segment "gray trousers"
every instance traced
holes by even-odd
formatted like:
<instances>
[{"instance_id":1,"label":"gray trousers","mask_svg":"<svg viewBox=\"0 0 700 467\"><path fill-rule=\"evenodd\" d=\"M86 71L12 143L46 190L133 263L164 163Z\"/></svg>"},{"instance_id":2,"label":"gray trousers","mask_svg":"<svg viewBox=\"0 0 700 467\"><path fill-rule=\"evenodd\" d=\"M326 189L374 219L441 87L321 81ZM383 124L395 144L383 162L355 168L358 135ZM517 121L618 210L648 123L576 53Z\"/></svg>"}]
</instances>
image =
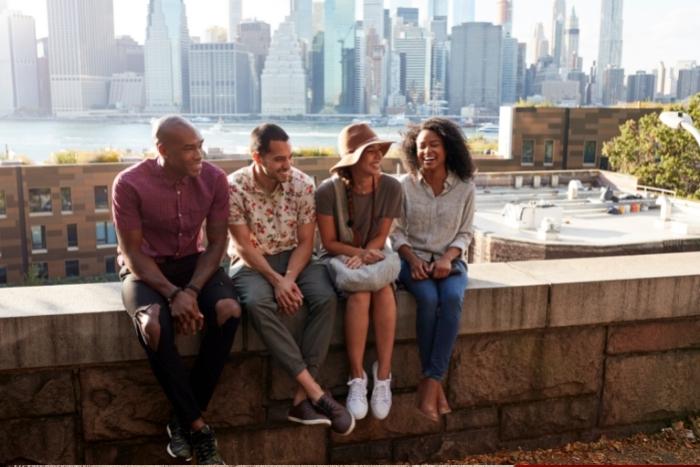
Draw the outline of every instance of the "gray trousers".
<instances>
[{"instance_id":1,"label":"gray trousers","mask_svg":"<svg viewBox=\"0 0 700 467\"><path fill-rule=\"evenodd\" d=\"M296 282L304 297L304 304L296 314L292 316L279 312L275 298L273 286L258 272L244 265L234 265L231 269L231 275L236 293L254 328L260 336L271 354L289 375L294 378L306 368L316 380L319 369L326 357L332 334L337 301L337 296L324 264L313 259L300 274ZM281 274L285 274L292 251L288 251L265 257L274 270Z\"/></svg>"}]
</instances>

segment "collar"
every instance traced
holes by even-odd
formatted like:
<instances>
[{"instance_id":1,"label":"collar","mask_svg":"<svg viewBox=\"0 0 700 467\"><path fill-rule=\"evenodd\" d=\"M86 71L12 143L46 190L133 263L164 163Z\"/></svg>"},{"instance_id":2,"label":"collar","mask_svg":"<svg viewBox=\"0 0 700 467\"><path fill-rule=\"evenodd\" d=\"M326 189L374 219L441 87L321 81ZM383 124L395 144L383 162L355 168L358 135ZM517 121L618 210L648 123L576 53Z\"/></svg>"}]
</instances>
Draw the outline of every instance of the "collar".
<instances>
[{"instance_id":1,"label":"collar","mask_svg":"<svg viewBox=\"0 0 700 467\"><path fill-rule=\"evenodd\" d=\"M168 184L170 184L174 186L179 185L184 185L190 183L192 177L188 176L184 176L179 178L171 173L165 170L163 165L164 161L162 156L158 155L153 161L154 172L159 178L163 180Z\"/></svg>"},{"instance_id":2,"label":"collar","mask_svg":"<svg viewBox=\"0 0 700 467\"><path fill-rule=\"evenodd\" d=\"M443 184L443 187L446 191L452 188L458 180L457 176L452 171L448 170L447 172L447 176ZM419 182L420 183L426 186L429 186L428 182L425 179L422 172L419 170L416 177Z\"/></svg>"},{"instance_id":3,"label":"collar","mask_svg":"<svg viewBox=\"0 0 700 467\"><path fill-rule=\"evenodd\" d=\"M246 174L249 178L253 187L254 191L259 194L272 197L277 196L281 193L286 192L288 185L292 182L293 172L289 179L287 182L279 183L272 192L268 193L259 185L255 177L254 168L255 162L253 162L245 168ZM290 169L293 171L294 168Z\"/></svg>"}]
</instances>

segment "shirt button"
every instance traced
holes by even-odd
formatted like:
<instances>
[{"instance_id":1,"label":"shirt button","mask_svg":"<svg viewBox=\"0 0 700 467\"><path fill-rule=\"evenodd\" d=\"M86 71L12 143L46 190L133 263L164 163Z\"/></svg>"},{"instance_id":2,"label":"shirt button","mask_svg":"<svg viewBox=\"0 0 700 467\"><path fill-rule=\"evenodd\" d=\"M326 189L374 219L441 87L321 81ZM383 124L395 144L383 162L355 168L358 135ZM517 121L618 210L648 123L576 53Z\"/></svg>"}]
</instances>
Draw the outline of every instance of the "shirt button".
<instances>
[{"instance_id":1,"label":"shirt button","mask_svg":"<svg viewBox=\"0 0 700 467\"><path fill-rule=\"evenodd\" d=\"M178 213L178 217L182 217L182 214L180 213Z\"/></svg>"},{"instance_id":2,"label":"shirt button","mask_svg":"<svg viewBox=\"0 0 700 467\"><path fill-rule=\"evenodd\" d=\"M177 194L180 195L181 193L180 189L179 191L178 189Z\"/></svg>"},{"instance_id":3,"label":"shirt button","mask_svg":"<svg viewBox=\"0 0 700 467\"><path fill-rule=\"evenodd\" d=\"M182 233L178 233L178 236L181 237L182 235Z\"/></svg>"}]
</instances>

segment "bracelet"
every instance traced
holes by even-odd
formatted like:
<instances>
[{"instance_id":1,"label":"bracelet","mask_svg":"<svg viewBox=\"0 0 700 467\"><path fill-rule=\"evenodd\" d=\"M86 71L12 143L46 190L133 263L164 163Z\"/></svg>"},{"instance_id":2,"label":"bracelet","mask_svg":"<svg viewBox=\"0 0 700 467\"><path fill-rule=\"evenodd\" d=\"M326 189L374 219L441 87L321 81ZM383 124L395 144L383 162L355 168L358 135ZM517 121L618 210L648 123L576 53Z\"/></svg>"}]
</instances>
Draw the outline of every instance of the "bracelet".
<instances>
[{"instance_id":1,"label":"bracelet","mask_svg":"<svg viewBox=\"0 0 700 467\"><path fill-rule=\"evenodd\" d=\"M193 284L191 283L187 284L184 288L192 290L197 295L199 295L201 293L201 289Z\"/></svg>"},{"instance_id":2,"label":"bracelet","mask_svg":"<svg viewBox=\"0 0 700 467\"><path fill-rule=\"evenodd\" d=\"M168 302L170 303L174 302L173 301L179 293L183 291L183 289L179 287L175 288L167 298Z\"/></svg>"}]
</instances>

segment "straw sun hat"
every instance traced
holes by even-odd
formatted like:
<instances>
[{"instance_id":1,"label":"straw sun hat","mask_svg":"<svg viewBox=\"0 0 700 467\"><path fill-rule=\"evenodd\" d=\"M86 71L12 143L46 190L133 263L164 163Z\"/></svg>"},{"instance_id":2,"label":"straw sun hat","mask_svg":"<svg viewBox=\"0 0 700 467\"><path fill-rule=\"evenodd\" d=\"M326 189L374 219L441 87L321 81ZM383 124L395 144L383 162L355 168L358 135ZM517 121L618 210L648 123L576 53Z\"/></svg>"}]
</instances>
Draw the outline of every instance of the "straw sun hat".
<instances>
[{"instance_id":1,"label":"straw sun hat","mask_svg":"<svg viewBox=\"0 0 700 467\"><path fill-rule=\"evenodd\" d=\"M345 167L351 167L359 161L365 149L369 146L375 144L379 145L383 157L394 142L392 141L380 139L366 123L354 123L343 128L338 137L338 145L340 161L333 166L330 170L331 173Z\"/></svg>"}]
</instances>

